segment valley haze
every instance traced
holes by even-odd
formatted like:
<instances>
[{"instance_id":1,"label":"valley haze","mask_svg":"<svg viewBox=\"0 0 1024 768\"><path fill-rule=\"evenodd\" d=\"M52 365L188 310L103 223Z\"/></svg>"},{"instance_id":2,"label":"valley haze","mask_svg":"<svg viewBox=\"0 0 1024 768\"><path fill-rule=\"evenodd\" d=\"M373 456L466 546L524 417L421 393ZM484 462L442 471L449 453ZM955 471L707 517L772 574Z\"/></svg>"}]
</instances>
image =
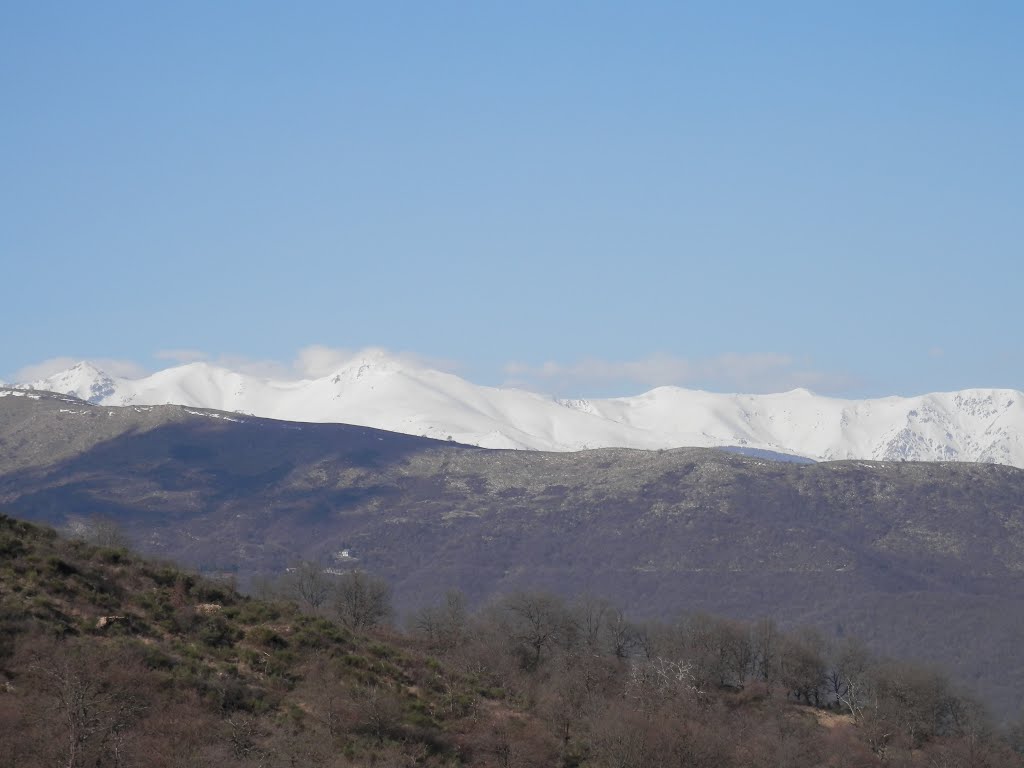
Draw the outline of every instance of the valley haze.
<instances>
[{"instance_id":1,"label":"valley haze","mask_svg":"<svg viewBox=\"0 0 1024 768\"><path fill-rule=\"evenodd\" d=\"M682 447L732 447L768 451L819 461L848 459L982 462L1024 467L1024 393L1010 389L970 389L953 392L859 400L819 396L805 389L765 395L722 394L665 385L633 397L561 399L520 389L481 386L408 359L373 350L356 356L326 376L279 381L201 362L172 367L141 378L117 377L85 361L53 375L15 386L72 395L96 405L116 406L173 404L289 421L350 424L494 449L566 451L613 447L651 450Z\"/></svg>"}]
</instances>

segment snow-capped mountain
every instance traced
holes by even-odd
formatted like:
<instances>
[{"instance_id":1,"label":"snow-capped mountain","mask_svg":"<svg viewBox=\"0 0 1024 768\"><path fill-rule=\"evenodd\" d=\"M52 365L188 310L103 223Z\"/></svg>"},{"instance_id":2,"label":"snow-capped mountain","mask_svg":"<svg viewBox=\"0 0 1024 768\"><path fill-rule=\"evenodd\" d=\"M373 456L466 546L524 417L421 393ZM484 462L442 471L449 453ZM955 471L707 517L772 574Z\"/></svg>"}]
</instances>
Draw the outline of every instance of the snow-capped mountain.
<instances>
[{"instance_id":1,"label":"snow-capped mountain","mask_svg":"<svg viewBox=\"0 0 1024 768\"><path fill-rule=\"evenodd\" d=\"M1014 390L984 389L868 400L847 400L817 396L805 390L766 395L721 394L664 386L634 397L566 401L522 390L478 386L451 374L400 361L379 352L358 357L326 377L276 382L199 362L172 368L136 380L110 376L87 362L23 387L72 394L95 404L121 406L171 403L294 421L349 423L487 447L563 451L602 447L661 448L692 446L736 446L793 454L818 460L843 459L974 461L1024 466L1024 393Z\"/></svg>"}]
</instances>

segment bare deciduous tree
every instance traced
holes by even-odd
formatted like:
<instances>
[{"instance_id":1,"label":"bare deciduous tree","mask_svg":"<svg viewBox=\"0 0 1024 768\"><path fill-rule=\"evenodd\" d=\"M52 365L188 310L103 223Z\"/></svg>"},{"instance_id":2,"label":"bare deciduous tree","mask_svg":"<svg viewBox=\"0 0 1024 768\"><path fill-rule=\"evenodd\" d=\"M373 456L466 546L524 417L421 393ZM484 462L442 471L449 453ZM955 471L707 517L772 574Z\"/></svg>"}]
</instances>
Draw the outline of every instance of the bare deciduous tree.
<instances>
[{"instance_id":1,"label":"bare deciduous tree","mask_svg":"<svg viewBox=\"0 0 1024 768\"><path fill-rule=\"evenodd\" d=\"M90 765L123 765L124 733L144 708L131 688L119 685L108 673L115 661L78 641L59 645L48 643L35 650L28 668L44 695L49 699L54 719L56 743L60 764L66 768L83 768Z\"/></svg>"},{"instance_id":2,"label":"bare deciduous tree","mask_svg":"<svg viewBox=\"0 0 1024 768\"><path fill-rule=\"evenodd\" d=\"M401 724L403 712L401 702L396 694L390 689L377 686L371 686L358 690L353 700L360 723L360 727L376 738L379 744Z\"/></svg>"},{"instance_id":3,"label":"bare deciduous tree","mask_svg":"<svg viewBox=\"0 0 1024 768\"><path fill-rule=\"evenodd\" d=\"M850 714L855 723L860 720L863 710L870 700L872 679L871 670L872 658L865 645L857 640L847 640L836 650L833 662L827 674L827 686L830 695L841 708Z\"/></svg>"},{"instance_id":4,"label":"bare deciduous tree","mask_svg":"<svg viewBox=\"0 0 1024 768\"><path fill-rule=\"evenodd\" d=\"M540 664L544 650L556 642L565 629L567 618L567 612L561 600L551 594L519 592L506 598L503 604L508 622L508 630L510 638L521 646L522 652L522 662L525 669L536 669Z\"/></svg>"},{"instance_id":5,"label":"bare deciduous tree","mask_svg":"<svg viewBox=\"0 0 1024 768\"><path fill-rule=\"evenodd\" d=\"M464 595L459 590L450 590L441 603L424 608L415 615L412 622L413 629L428 641L432 647L441 652L446 653L459 646L465 638L467 623L467 609Z\"/></svg>"},{"instance_id":6,"label":"bare deciduous tree","mask_svg":"<svg viewBox=\"0 0 1024 768\"><path fill-rule=\"evenodd\" d=\"M391 614L391 587L382 579L371 576L360 570L355 570L340 576L336 582L334 605L338 618L346 627L356 630L365 630L384 622Z\"/></svg>"},{"instance_id":7,"label":"bare deciduous tree","mask_svg":"<svg viewBox=\"0 0 1024 768\"><path fill-rule=\"evenodd\" d=\"M292 598L314 612L318 612L328 599L332 589L332 578L318 563L310 561L301 561L288 572L283 580L285 592Z\"/></svg>"},{"instance_id":8,"label":"bare deciduous tree","mask_svg":"<svg viewBox=\"0 0 1024 768\"><path fill-rule=\"evenodd\" d=\"M824 657L825 642L820 633L810 628L803 628L787 636L780 645L779 658L780 678L791 694L798 700L810 705L819 705L821 691L826 682L827 670Z\"/></svg>"}]
</instances>

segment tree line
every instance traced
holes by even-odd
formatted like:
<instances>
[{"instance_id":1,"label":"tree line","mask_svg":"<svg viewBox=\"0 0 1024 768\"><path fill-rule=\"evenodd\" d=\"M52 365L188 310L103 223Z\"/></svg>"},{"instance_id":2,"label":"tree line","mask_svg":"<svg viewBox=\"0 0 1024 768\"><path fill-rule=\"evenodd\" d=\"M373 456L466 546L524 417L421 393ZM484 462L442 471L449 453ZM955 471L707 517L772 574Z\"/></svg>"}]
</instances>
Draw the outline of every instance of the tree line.
<instances>
[{"instance_id":1,"label":"tree line","mask_svg":"<svg viewBox=\"0 0 1024 768\"><path fill-rule=\"evenodd\" d=\"M359 570L329 572L312 563L298 563L275 581L257 585L260 599L240 595L228 586L129 553L108 530L89 541L60 539L51 531L0 516L0 768L77 768L295 766L402 768L463 765L484 768L734 768L829 767L1022 768L1024 735L994 727L981 705L935 668L878 657L855 640L831 640L811 629L782 629L770 618L742 621L704 614L689 614L670 622L634 622L621 607L594 595L568 599L536 590L509 593L472 608L459 592L449 592L396 623L386 581Z\"/></svg>"},{"instance_id":2,"label":"tree line","mask_svg":"<svg viewBox=\"0 0 1024 768\"><path fill-rule=\"evenodd\" d=\"M779 750L788 745L817 765L916 765L927 754L933 765L1019 765L1024 748L1024 728L996 729L982 702L957 686L938 667L881 657L856 638L833 639L808 626L783 632L772 618L744 621L695 612L672 622L634 622L619 607L599 597L584 596L571 601L549 593L520 591L502 596L471 612L462 593L453 591L409 616L403 634L460 672L503 692L507 700L549 722L557 738L560 765L730 765L723 752L732 753L737 765L757 765L728 739L741 712L767 715L759 722L744 721L748 733L765 727L781 729L768 738ZM365 630L385 624L393 617L386 581L356 570L333 576L307 561L278 581L276 593L297 601L307 610L332 612L344 626ZM780 725L795 712L813 713L816 726L825 723L828 740L804 733L798 724ZM704 739L709 758L702 763L692 754L676 755L684 741L692 747Z\"/></svg>"}]
</instances>

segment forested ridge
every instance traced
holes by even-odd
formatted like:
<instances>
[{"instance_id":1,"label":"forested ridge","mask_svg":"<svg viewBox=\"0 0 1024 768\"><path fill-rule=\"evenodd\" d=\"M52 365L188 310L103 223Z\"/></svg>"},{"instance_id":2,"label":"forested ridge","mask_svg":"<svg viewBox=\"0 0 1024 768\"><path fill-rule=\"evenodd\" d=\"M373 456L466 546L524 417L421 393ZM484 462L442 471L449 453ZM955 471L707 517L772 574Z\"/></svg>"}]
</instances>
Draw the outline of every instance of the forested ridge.
<instances>
[{"instance_id":1,"label":"forested ridge","mask_svg":"<svg viewBox=\"0 0 1024 768\"><path fill-rule=\"evenodd\" d=\"M835 644L813 630L781 632L769 618L744 622L695 613L669 623L633 623L619 608L599 598L582 596L570 602L546 593L514 591L470 612L460 593L448 593L407 617L404 632L389 626L388 585L361 571L330 573L301 562L277 583L260 587L270 600L241 596L226 583L204 579L165 563L147 561L121 547L116 536L65 539L49 529L0 515L0 767L63 766L593 766L597 768L657 766L1022 766L1019 731L993 728L981 703L953 687L938 669L873 657L854 639Z\"/></svg>"}]
</instances>

